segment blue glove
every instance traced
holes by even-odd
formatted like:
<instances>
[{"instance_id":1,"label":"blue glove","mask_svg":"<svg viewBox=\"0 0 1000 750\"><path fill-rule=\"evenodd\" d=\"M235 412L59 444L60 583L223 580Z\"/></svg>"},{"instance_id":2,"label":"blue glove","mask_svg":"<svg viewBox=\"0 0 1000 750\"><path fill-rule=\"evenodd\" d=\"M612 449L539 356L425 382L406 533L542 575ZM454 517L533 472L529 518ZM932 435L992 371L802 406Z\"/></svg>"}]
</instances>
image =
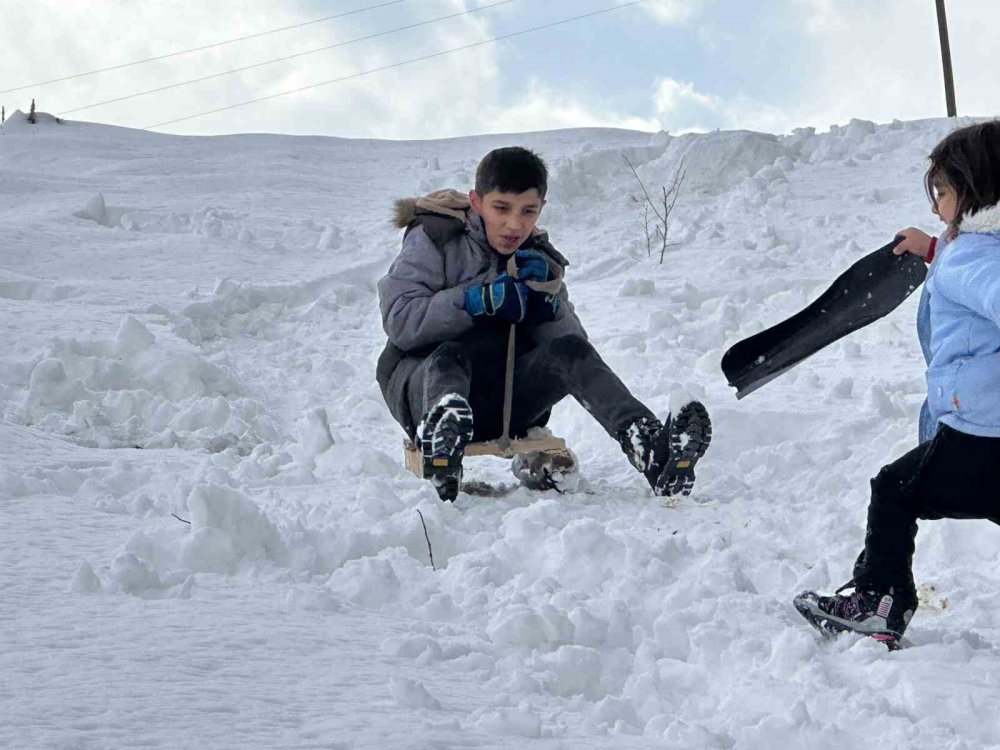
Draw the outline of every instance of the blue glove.
<instances>
[{"instance_id":1,"label":"blue glove","mask_svg":"<svg viewBox=\"0 0 1000 750\"><path fill-rule=\"evenodd\" d=\"M518 278L522 281L539 281L543 282L549 280L550 276L550 271L548 262L546 258L540 251L529 249L515 251L515 260L518 270Z\"/></svg>"},{"instance_id":2,"label":"blue glove","mask_svg":"<svg viewBox=\"0 0 1000 750\"><path fill-rule=\"evenodd\" d=\"M534 323L547 322L554 320L558 312L560 300L556 295L549 294L528 288L528 299L526 319Z\"/></svg>"},{"instance_id":3,"label":"blue glove","mask_svg":"<svg viewBox=\"0 0 1000 750\"><path fill-rule=\"evenodd\" d=\"M514 279L506 273L501 273L494 281L468 287L464 293L464 309L477 321L494 320L515 324L524 321L528 307L528 288L521 282Z\"/></svg>"},{"instance_id":4,"label":"blue glove","mask_svg":"<svg viewBox=\"0 0 1000 750\"><path fill-rule=\"evenodd\" d=\"M545 255L539 251L530 249L518 250L515 254L515 263L517 264L519 280L544 282L550 280L551 270ZM528 301L526 319L532 322L548 322L554 320L558 311L559 301L557 296L529 288L527 289Z\"/></svg>"}]
</instances>

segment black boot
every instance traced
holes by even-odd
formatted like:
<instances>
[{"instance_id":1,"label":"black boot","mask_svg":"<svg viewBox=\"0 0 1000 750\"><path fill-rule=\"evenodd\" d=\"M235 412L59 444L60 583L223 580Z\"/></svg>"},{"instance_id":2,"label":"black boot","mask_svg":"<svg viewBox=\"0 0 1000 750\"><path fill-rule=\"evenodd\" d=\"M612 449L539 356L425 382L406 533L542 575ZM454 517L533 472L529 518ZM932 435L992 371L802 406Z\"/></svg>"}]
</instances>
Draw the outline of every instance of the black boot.
<instances>
[{"instance_id":1,"label":"black boot","mask_svg":"<svg viewBox=\"0 0 1000 750\"><path fill-rule=\"evenodd\" d=\"M697 461L705 454L711 440L711 423L707 410L700 402L692 401L682 407L674 417L669 418L666 427L656 418L644 418L624 426L618 433L617 438L632 465L644 475L656 495L669 497L690 495L695 479L694 468Z\"/></svg>"},{"instance_id":2,"label":"black boot","mask_svg":"<svg viewBox=\"0 0 1000 750\"><path fill-rule=\"evenodd\" d=\"M668 433L657 418L642 418L621 428L617 435L617 439L630 463L645 476L650 485L654 489L660 473L669 456L669 444Z\"/></svg>"},{"instance_id":3,"label":"black boot","mask_svg":"<svg viewBox=\"0 0 1000 750\"><path fill-rule=\"evenodd\" d=\"M462 463L465 445L471 440L473 433L473 414L467 399L457 394L446 394L429 410L416 431L417 442L423 457L423 476L431 481L442 500L452 501L457 497L462 475Z\"/></svg>"}]
</instances>

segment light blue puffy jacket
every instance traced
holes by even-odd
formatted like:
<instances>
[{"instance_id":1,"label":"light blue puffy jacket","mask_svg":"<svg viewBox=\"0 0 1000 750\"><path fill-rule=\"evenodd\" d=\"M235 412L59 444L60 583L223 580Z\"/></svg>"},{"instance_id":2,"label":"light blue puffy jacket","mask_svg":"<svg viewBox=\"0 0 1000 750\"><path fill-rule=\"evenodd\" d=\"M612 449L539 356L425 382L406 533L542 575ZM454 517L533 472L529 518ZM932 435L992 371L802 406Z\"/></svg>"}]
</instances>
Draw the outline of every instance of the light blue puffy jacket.
<instances>
[{"instance_id":1,"label":"light blue puffy jacket","mask_svg":"<svg viewBox=\"0 0 1000 750\"><path fill-rule=\"evenodd\" d=\"M927 401L921 415L920 440L931 439L940 422L966 434L987 437L1000 437L1000 206L993 206L963 219L957 236L945 246L939 246L925 282L918 312L918 334L927 364Z\"/></svg>"}]
</instances>

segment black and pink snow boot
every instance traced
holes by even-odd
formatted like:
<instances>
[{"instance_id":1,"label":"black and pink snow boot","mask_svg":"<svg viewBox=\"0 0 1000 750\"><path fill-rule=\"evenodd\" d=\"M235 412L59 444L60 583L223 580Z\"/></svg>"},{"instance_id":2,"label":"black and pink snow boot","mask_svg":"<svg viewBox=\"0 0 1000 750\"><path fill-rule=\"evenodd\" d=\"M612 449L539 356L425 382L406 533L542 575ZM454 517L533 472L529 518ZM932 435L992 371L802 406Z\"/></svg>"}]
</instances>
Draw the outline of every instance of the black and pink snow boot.
<instances>
[{"instance_id":1,"label":"black and pink snow boot","mask_svg":"<svg viewBox=\"0 0 1000 750\"><path fill-rule=\"evenodd\" d=\"M917 607L917 596L911 591L901 591L891 587L885 592L859 590L852 581L839 588L833 596L823 596L811 591L805 591L794 598L793 603L798 612L825 637L831 637L844 632L853 632L873 638L885 644L889 650L896 650L905 645L903 635ZM839 593L850 588L854 590L848 594Z\"/></svg>"}]
</instances>

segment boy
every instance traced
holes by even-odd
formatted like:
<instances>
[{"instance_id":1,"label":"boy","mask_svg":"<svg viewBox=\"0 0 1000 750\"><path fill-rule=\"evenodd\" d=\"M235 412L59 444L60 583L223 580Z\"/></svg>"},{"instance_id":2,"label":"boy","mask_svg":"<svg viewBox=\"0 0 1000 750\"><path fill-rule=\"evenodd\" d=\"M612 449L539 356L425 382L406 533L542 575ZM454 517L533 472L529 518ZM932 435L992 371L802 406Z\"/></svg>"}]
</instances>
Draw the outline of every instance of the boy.
<instances>
[{"instance_id":1,"label":"boy","mask_svg":"<svg viewBox=\"0 0 1000 750\"><path fill-rule=\"evenodd\" d=\"M552 405L572 394L620 445L635 468L642 472L658 496L688 495L694 483L694 465L708 447L712 431L706 408L696 401L685 405L665 426L634 397L594 350L560 280L567 262L536 226L547 191L547 169L540 157L525 148L509 147L490 151L477 166L475 188L466 196L451 189L396 203L395 225L406 229L401 252L378 285L383 324L389 340L378 361L377 379L392 414L422 451L425 470L443 500L453 500L458 492L464 446L470 441L497 439L503 432L504 381L510 325L516 326L516 351L510 429L513 438L547 422Z\"/></svg>"}]
</instances>

